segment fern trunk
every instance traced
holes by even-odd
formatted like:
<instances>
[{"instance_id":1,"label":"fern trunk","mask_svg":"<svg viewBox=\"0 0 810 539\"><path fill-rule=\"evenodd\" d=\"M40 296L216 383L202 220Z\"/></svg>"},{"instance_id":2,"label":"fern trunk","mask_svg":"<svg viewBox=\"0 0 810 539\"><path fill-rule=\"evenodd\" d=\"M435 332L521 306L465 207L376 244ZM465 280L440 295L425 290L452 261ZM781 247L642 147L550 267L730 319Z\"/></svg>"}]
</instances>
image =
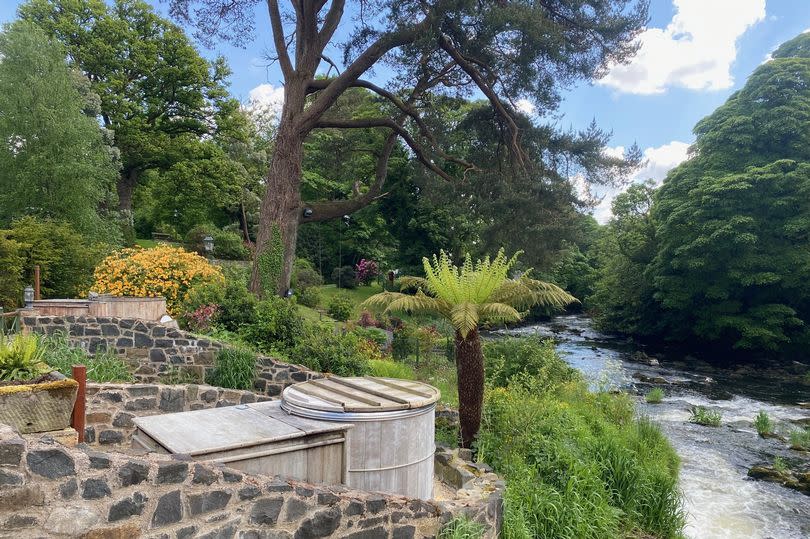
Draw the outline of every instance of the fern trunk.
<instances>
[{"instance_id":1,"label":"fern trunk","mask_svg":"<svg viewBox=\"0 0 810 539\"><path fill-rule=\"evenodd\" d=\"M478 432L481 421L484 387L484 359L478 329L473 329L464 338L457 330L455 338L457 375L458 381L459 415L462 443L462 447L470 448Z\"/></svg>"}]
</instances>

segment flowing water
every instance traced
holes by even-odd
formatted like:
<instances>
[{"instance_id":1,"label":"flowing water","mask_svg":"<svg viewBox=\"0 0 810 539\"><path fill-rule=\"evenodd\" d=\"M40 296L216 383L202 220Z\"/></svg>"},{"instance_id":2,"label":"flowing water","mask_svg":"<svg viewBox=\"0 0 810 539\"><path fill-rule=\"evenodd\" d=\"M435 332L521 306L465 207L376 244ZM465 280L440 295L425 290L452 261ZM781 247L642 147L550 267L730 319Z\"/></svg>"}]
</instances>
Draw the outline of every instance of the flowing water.
<instances>
[{"instance_id":1,"label":"flowing water","mask_svg":"<svg viewBox=\"0 0 810 539\"><path fill-rule=\"evenodd\" d=\"M752 465L772 463L777 455L793 466L808 461L807 455L788 449L783 442L759 438L752 423L758 412L764 411L778 423L787 426L799 420L810 421L810 410L795 406L796 402L810 400L810 392L805 384L787 385L783 382L756 375L756 370L742 377L739 372L710 369L705 364L701 370L686 369L686 362L663 358L657 367L634 361L639 349L624 341L601 334L593 329L589 319L581 316L561 316L548 323L526 326L495 333L524 335L535 334L554 338L559 352L568 363L580 370L598 387L613 387L641 394L653 386L638 381L658 378L656 385L665 387L666 396L662 404L650 405L640 400L640 411L658 422L682 459L680 479L688 515L686 536L695 539L787 539L810 538L810 497L776 484L747 479L747 471ZM689 423L690 409L696 405L722 412L723 426L714 428Z\"/></svg>"}]
</instances>

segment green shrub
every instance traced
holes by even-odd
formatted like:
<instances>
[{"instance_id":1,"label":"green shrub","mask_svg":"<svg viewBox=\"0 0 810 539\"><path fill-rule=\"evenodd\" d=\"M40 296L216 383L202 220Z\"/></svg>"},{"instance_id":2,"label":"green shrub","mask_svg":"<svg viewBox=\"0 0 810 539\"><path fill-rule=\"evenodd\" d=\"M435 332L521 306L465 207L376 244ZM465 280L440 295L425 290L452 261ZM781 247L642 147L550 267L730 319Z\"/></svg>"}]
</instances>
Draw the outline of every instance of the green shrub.
<instances>
[{"instance_id":1,"label":"green shrub","mask_svg":"<svg viewBox=\"0 0 810 539\"><path fill-rule=\"evenodd\" d=\"M294 346L304 332L304 322L295 303L289 300L277 297L272 297L257 303L253 320L241 327L240 332L242 338L252 346L266 352L284 350Z\"/></svg>"},{"instance_id":2,"label":"green shrub","mask_svg":"<svg viewBox=\"0 0 810 539\"><path fill-rule=\"evenodd\" d=\"M243 240L242 236L238 233L231 231L224 231L213 225L208 224L195 226L186 234L184 244L188 250L196 252L204 257L209 254L205 249L203 240L207 235L213 238L214 246L213 253L211 253L214 258L227 260L245 260L249 258L250 253Z\"/></svg>"},{"instance_id":3,"label":"green shrub","mask_svg":"<svg viewBox=\"0 0 810 539\"><path fill-rule=\"evenodd\" d=\"M410 366L396 361L384 360L370 360L369 364L370 368L370 373L372 376L392 378L414 380L416 379L416 373Z\"/></svg>"},{"instance_id":4,"label":"green shrub","mask_svg":"<svg viewBox=\"0 0 810 539\"><path fill-rule=\"evenodd\" d=\"M537 392L523 383L504 388L492 388L487 390L482 428L478 441L479 458L490 464L506 478L504 538L543 537L565 539L652 536L663 538L679 538L685 521L677 481L678 457L657 426L645 418L635 419L632 401L626 396L589 392L583 381L562 383L547 392Z\"/></svg>"},{"instance_id":5,"label":"green shrub","mask_svg":"<svg viewBox=\"0 0 810 539\"><path fill-rule=\"evenodd\" d=\"M336 294L331 298L327 307L327 313L336 320L345 322L351 317L354 309L354 304L350 298L344 294Z\"/></svg>"},{"instance_id":6,"label":"green shrub","mask_svg":"<svg viewBox=\"0 0 810 539\"><path fill-rule=\"evenodd\" d=\"M438 534L437 539L479 539L483 537L485 529L483 525L473 521L464 515L460 515L454 517L451 521L444 525Z\"/></svg>"},{"instance_id":7,"label":"green shrub","mask_svg":"<svg viewBox=\"0 0 810 539\"><path fill-rule=\"evenodd\" d=\"M645 399L647 403L654 404L658 404L662 402L665 395L664 390L657 387L652 389L645 395Z\"/></svg>"},{"instance_id":8,"label":"green shrub","mask_svg":"<svg viewBox=\"0 0 810 539\"><path fill-rule=\"evenodd\" d=\"M442 336L433 327L427 326L419 326L413 322L408 324L403 324L393 332L393 339L391 344L392 350L392 356L399 361L404 361L413 356L417 355L423 357L429 354Z\"/></svg>"},{"instance_id":9,"label":"green shrub","mask_svg":"<svg viewBox=\"0 0 810 539\"><path fill-rule=\"evenodd\" d=\"M721 425L722 415L719 411L712 411L703 406L698 406L691 409L690 422L705 426L718 427Z\"/></svg>"},{"instance_id":10,"label":"green shrub","mask_svg":"<svg viewBox=\"0 0 810 539\"><path fill-rule=\"evenodd\" d=\"M370 358L365 347L366 340L352 332L336 333L332 324L314 324L307 327L306 331L295 345L284 353L291 362L303 365L315 371L326 372L342 376L360 376L368 374L370 367L369 362Z\"/></svg>"},{"instance_id":11,"label":"green shrub","mask_svg":"<svg viewBox=\"0 0 810 539\"><path fill-rule=\"evenodd\" d=\"M372 327L365 328L365 327L358 326L353 328L352 331L359 336L372 342L382 349L387 343L387 335L384 330Z\"/></svg>"},{"instance_id":12,"label":"green shrub","mask_svg":"<svg viewBox=\"0 0 810 539\"><path fill-rule=\"evenodd\" d=\"M219 304L219 310L215 322L215 324L229 331L238 332L240 328L249 324L254 319L258 302L256 298L247 288L246 283L235 278L227 278L224 293L224 297Z\"/></svg>"},{"instance_id":13,"label":"green shrub","mask_svg":"<svg viewBox=\"0 0 810 539\"><path fill-rule=\"evenodd\" d=\"M756 417L754 421L754 425L758 433L762 438L774 433L774 427L767 413L761 410Z\"/></svg>"},{"instance_id":14,"label":"green shrub","mask_svg":"<svg viewBox=\"0 0 810 539\"><path fill-rule=\"evenodd\" d=\"M15 309L21 305L24 287L22 278L25 262L22 252L23 245L6 237L7 231L0 231L0 308L11 310Z\"/></svg>"},{"instance_id":15,"label":"green shrub","mask_svg":"<svg viewBox=\"0 0 810 539\"><path fill-rule=\"evenodd\" d=\"M88 354L85 350L79 347L72 346L63 332L59 332L43 339L43 346L45 350L45 361L54 369L68 377L72 376L72 365L85 365L88 380L101 383L116 382L134 382L134 377L125 361L116 355L113 351L101 350L92 355Z\"/></svg>"},{"instance_id":16,"label":"green shrub","mask_svg":"<svg viewBox=\"0 0 810 539\"><path fill-rule=\"evenodd\" d=\"M0 381L22 381L34 379L52 370L45 362L45 349L41 342L41 338L35 334L17 334L9 336L0 334Z\"/></svg>"},{"instance_id":17,"label":"green shrub","mask_svg":"<svg viewBox=\"0 0 810 539\"><path fill-rule=\"evenodd\" d=\"M253 388L256 371L256 355L246 349L226 348L219 351L215 359L215 365L206 378L206 382L214 386L242 390L249 390Z\"/></svg>"},{"instance_id":18,"label":"green shrub","mask_svg":"<svg viewBox=\"0 0 810 539\"><path fill-rule=\"evenodd\" d=\"M792 449L808 451L810 448L810 428L796 428L791 431L789 435L789 442Z\"/></svg>"},{"instance_id":19,"label":"green shrub","mask_svg":"<svg viewBox=\"0 0 810 539\"><path fill-rule=\"evenodd\" d=\"M778 472L783 473L787 472L790 468L786 461L780 456L775 456L773 462L773 469Z\"/></svg>"},{"instance_id":20,"label":"green shrub","mask_svg":"<svg viewBox=\"0 0 810 539\"><path fill-rule=\"evenodd\" d=\"M559 384L579 380L582 375L563 361L556 352L552 341L534 337L510 337L489 341L484 344L485 368L488 385L495 387L506 387L512 382L529 379L536 390L545 391Z\"/></svg>"},{"instance_id":21,"label":"green shrub","mask_svg":"<svg viewBox=\"0 0 810 539\"><path fill-rule=\"evenodd\" d=\"M294 263L291 284L294 290L311 288L323 285L323 278L308 259L297 258Z\"/></svg>"},{"instance_id":22,"label":"green shrub","mask_svg":"<svg viewBox=\"0 0 810 539\"><path fill-rule=\"evenodd\" d=\"M321 302L321 293L318 287L312 286L311 287L300 289L296 289L295 294L297 302L305 307L315 308L319 306Z\"/></svg>"},{"instance_id":23,"label":"green shrub","mask_svg":"<svg viewBox=\"0 0 810 539\"><path fill-rule=\"evenodd\" d=\"M355 269L351 266L342 266L340 267L335 267L332 272L331 277L332 281L340 288L355 289L358 285L357 278Z\"/></svg>"}]
</instances>

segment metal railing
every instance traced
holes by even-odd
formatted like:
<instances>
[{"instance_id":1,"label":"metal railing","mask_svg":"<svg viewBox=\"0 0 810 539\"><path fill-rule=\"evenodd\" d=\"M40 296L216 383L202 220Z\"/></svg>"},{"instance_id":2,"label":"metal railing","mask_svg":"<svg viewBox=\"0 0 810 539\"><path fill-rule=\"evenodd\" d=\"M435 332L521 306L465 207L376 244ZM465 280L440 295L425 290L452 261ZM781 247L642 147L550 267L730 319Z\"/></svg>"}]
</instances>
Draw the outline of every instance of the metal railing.
<instances>
[{"instance_id":1,"label":"metal railing","mask_svg":"<svg viewBox=\"0 0 810 539\"><path fill-rule=\"evenodd\" d=\"M20 310L5 312L0 307L0 335L8 335L18 333L21 328L21 324L20 319L21 315Z\"/></svg>"}]
</instances>

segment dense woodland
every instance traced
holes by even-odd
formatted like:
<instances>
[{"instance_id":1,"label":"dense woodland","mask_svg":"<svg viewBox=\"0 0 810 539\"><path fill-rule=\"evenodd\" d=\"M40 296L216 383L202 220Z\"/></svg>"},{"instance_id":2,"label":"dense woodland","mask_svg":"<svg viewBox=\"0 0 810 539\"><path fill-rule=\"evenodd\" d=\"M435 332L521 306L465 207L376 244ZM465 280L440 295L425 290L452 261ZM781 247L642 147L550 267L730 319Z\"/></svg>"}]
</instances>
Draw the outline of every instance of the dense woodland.
<instances>
[{"instance_id":1,"label":"dense woodland","mask_svg":"<svg viewBox=\"0 0 810 539\"><path fill-rule=\"evenodd\" d=\"M604 330L698 350L772 357L793 354L808 343L808 167L806 158L810 89L810 36L803 34L779 48L723 106L697 124L690 159L672 171L660 188L649 182L632 185L614 200L612 221L602 227L589 216L590 203L572 184L576 176L596 184L621 185L641 161L636 148L619 160L605 154L609 134L592 125L581 131L563 131L524 116L515 108L499 112L510 96L481 99L460 79L453 89L434 87L419 94L419 113L393 131L376 126L342 129L342 118L362 119L390 115L401 100L368 83L345 88L303 143L299 210L342 210L329 219L302 220L294 252L328 281L362 259L375 261L381 272L419 273L423 256L443 250L455 255L524 250L517 270L529 268L573 293ZM228 92L229 69L222 58L204 59L185 30L138 0L29 1L20 8L20 18L0 34L0 135L10 143L0 153L0 253L6 275L0 287L6 308L17 305L34 263L43 266L44 292L49 295L84 294L92 267L112 249L160 234L199 248L202 236L213 234L219 258L260 259L261 204L267 198L268 168L275 153L279 122L268 110L238 103ZM640 11L600 31L614 39L614 48L597 55L587 47L556 60L558 78L536 66L511 76L549 76L545 95L532 87L540 111L553 112L559 102L558 89L576 78L594 75L607 60L633 53L625 45L644 13ZM436 171L408 139L434 141L433 153L447 157ZM533 55L544 47L564 47L573 34L553 43L534 43ZM520 133L519 158L508 142L514 133ZM327 87L331 71L312 83ZM384 182L380 178L381 151L385 155Z\"/></svg>"}]
</instances>

